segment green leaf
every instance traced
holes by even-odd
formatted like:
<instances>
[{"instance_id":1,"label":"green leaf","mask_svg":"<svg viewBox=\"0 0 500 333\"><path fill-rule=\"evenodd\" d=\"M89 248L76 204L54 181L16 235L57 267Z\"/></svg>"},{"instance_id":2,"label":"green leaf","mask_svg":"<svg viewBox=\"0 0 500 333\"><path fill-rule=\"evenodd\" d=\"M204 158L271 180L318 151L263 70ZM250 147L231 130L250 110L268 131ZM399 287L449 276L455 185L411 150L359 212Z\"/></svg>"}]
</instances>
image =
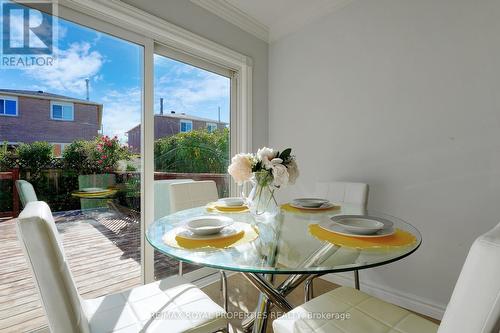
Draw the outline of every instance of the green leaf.
<instances>
[{"instance_id":1,"label":"green leaf","mask_svg":"<svg viewBox=\"0 0 500 333\"><path fill-rule=\"evenodd\" d=\"M281 159L284 161L285 161L290 157L292 149L290 148L288 148L284 150L279 157Z\"/></svg>"}]
</instances>

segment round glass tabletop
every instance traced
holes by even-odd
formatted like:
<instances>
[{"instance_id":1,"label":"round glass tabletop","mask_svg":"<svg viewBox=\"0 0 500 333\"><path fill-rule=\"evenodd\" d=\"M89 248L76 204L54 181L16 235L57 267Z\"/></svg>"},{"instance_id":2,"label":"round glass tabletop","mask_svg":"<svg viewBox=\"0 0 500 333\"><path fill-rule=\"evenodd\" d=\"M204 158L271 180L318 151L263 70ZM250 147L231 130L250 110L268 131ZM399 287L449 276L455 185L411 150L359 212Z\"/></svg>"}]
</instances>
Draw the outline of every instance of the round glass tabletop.
<instances>
[{"instance_id":1,"label":"round glass tabletop","mask_svg":"<svg viewBox=\"0 0 500 333\"><path fill-rule=\"evenodd\" d=\"M356 270L378 266L399 260L413 253L421 245L421 236L416 228L398 218L343 203L340 209L320 212L304 212L291 209L287 210L283 209L279 216L265 221L258 221L249 213L235 213L219 214L209 213L205 207L200 207L181 211L157 220L147 229L146 236L150 244L159 251L181 261L224 270L258 273L285 274L320 274ZM194 249L175 246L166 241L166 235L174 233L188 219L205 215L219 215L231 217L234 221L244 223L252 227L258 236L251 241L238 243L234 246L222 248L206 247ZM326 232L318 224L327 222L335 215L365 215L392 222L397 234L377 243L376 238L353 238ZM400 240L406 238L406 243ZM387 244L385 240L392 240Z\"/></svg>"}]
</instances>

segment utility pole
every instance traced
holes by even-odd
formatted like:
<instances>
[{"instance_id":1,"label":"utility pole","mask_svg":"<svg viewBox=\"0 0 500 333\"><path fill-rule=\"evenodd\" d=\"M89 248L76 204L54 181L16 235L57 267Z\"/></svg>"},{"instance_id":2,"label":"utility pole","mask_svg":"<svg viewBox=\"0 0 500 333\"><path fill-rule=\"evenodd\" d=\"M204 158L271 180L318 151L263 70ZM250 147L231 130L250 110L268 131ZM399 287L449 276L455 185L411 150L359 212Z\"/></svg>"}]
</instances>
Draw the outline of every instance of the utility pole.
<instances>
[{"instance_id":1,"label":"utility pole","mask_svg":"<svg viewBox=\"0 0 500 333\"><path fill-rule=\"evenodd\" d=\"M221 120L221 108L222 107L218 106L218 120L219 124Z\"/></svg>"},{"instance_id":2,"label":"utility pole","mask_svg":"<svg viewBox=\"0 0 500 333\"><path fill-rule=\"evenodd\" d=\"M89 101L89 78L87 78L85 79L86 87L86 100Z\"/></svg>"}]
</instances>

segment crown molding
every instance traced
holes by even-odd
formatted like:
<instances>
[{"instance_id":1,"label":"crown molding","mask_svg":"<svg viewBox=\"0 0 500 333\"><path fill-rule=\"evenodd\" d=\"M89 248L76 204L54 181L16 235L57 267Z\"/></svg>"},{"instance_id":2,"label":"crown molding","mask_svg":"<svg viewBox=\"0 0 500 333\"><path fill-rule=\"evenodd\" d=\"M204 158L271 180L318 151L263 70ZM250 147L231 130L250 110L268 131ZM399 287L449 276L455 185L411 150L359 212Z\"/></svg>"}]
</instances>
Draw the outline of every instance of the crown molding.
<instances>
[{"instance_id":1,"label":"crown molding","mask_svg":"<svg viewBox=\"0 0 500 333\"><path fill-rule=\"evenodd\" d=\"M269 28L230 3L225 0L189 0L192 2L242 29L243 30L268 43L269 41Z\"/></svg>"},{"instance_id":2,"label":"crown molding","mask_svg":"<svg viewBox=\"0 0 500 333\"><path fill-rule=\"evenodd\" d=\"M270 30L269 41L272 43L296 31L297 31L311 23L316 21L329 14L338 11L352 3L355 0L322 0L313 5L309 6L308 9L301 12L296 12L282 20L278 20L275 24L273 24Z\"/></svg>"}]
</instances>

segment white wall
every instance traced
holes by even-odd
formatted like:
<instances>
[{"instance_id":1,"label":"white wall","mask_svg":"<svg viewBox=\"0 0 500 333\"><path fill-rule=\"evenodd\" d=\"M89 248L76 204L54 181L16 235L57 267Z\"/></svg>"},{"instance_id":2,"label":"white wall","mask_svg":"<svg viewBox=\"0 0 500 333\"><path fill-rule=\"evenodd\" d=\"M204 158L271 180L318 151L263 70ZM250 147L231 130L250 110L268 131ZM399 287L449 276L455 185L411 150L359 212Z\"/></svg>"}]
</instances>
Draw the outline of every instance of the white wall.
<instances>
[{"instance_id":1,"label":"white wall","mask_svg":"<svg viewBox=\"0 0 500 333\"><path fill-rule=\"evenodd\" d=\"M250 57L253 61L253 146L258 147L264 145L268 142L268 44L237 27L187 0L150 0L146 1L136 0L121 0L124 2L151 14L164 19L176 25Z\"/></svg>"},{"instance_id":2,"label":"white wall","mask_svg":"<svg viewBox=\"0 0 500 333\"><path fill-rule=\"evenodd\" d=\"M395 215L413 223L423 233L423 245L415 254L402 261L361 273L365 281L398 293L409 293L425 302L443 307L448 301L469 247L475 237L492 227L500 220L500 19L500 2L495 0L356 0L351 4L270 46L270 89L269 94L270 144L279 149L290 146L295 150L301 170L301 177L298 184L282 193L285 199L301 193L310 192L315 181L336 179L368 182L371 186L369 208Z\"/></svg>"}]
</instances>

